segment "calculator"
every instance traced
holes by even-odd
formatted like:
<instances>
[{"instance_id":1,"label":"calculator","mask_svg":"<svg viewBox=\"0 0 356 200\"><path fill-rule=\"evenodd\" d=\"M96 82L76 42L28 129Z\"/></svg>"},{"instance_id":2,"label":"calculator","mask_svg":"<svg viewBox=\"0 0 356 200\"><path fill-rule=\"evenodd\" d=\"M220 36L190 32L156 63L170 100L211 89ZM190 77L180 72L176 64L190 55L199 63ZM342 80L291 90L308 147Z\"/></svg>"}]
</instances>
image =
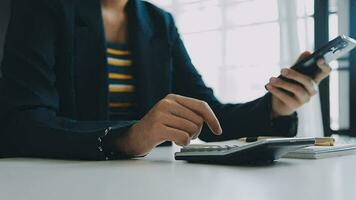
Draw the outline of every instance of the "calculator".
<instances>
[{"instance_id":1,"label":"calculator","mask_svg":"<svg viewBox=\"0 0 356 200\"><path fill-rule=\"evenodd\" d=\"M315 144L315 138L275 138L271 139L263 139L255 142L240 144L198 144L190 145L183 147L180 151L175 153L175 160L184 160L190 162L200 163L221 164L241 164L245 165L268 164L272 163L286 154Z\"/></svg>"}]
</instances>

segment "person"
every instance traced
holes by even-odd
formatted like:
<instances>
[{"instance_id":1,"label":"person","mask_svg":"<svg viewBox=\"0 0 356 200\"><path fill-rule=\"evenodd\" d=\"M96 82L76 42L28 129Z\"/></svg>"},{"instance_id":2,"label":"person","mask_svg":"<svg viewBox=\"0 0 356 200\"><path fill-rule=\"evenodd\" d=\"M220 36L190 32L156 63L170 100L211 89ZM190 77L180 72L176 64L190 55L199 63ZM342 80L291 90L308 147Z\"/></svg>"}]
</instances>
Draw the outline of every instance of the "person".
<instances>
[{"instance_id":1,"label":"person","mask_svg":"<svg viewBox=\"0 0 356 200\"><path fill-rule=\"evenodd\" d=\"M278 78L272 77L266 87L268 91L264 96L248 103L238 104L223 104L218 101L212 90L205 85L202 78L193 65L178 32L171 14L147 2L136 0L92 0L88 1L44 0L12 0L12 14L7 35L2 66L2 77L0 81L0 130L1 134L0 157L12 156L95 160L118 159L146 155L155 147L168 141L181 145L188 145L191 139L199 138L205 141L220 141L248 136L269 135L290 137L296 135L297 123L296 109L309 101L311 97L317 93L315 86L330 73L330 68L322 59L318 61L319 72L314 79L287 68L282 70L282 75L297 82L288 82ZM301 55L300 60L311 53L306 52Z\"/></svg>"}]
</instances>

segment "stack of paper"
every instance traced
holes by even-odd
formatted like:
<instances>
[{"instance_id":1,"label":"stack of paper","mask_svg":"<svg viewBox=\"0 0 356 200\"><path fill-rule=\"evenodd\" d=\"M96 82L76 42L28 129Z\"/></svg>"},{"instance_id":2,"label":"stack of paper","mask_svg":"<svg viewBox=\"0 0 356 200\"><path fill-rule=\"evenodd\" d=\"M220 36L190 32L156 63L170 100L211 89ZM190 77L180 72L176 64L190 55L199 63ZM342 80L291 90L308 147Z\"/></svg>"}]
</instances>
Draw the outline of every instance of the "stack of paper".
<instances>
[{"instance_id":1,"label":"stack of paper","mask_svg":"<svg viewBox=\"0 0 356 200\"><path fill-rule=\"evenodd\" d=\"M333 146L315 146L307 147L287 154L282 158L292 158L311 159L316 159L323 158L340 156L352 154L356 153L356 143L354 144L340 144Z\"/></svg>"}]
</instances>

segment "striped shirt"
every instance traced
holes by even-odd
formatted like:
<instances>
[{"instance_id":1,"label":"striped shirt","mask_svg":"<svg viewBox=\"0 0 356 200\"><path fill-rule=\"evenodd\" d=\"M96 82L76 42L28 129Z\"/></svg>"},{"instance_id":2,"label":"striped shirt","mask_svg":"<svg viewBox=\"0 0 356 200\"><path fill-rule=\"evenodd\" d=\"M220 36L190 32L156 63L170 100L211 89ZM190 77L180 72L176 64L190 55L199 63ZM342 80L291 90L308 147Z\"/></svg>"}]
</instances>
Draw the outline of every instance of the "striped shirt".
<instances>
[{"instance_id":1,"label":"striped shirt","mask_svg":"<svg viewBox=\"0 0 356 200\"><path fill-rule=\"evenodd\" d=\"M132 65L131 53L127 45L112 43L107 43L107 53L109 93L109 113L111 119L123 119L132 117L135 113L136 102L135 101L135 84L134 69Z\"/></svg>"}]
</instances>

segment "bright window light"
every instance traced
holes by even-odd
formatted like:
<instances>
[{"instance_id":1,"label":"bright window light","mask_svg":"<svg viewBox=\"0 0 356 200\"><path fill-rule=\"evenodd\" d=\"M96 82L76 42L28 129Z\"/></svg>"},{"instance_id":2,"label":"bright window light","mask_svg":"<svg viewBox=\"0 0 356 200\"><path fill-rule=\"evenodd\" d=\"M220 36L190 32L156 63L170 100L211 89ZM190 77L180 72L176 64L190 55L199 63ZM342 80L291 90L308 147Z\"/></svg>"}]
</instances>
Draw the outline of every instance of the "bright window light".
<instances>
[{"instance_id":1,"label":"bright window light","mask_svg":"<svg viewBox=\"0 0 356 200\"><path fill-rule=\"evenodd\" d=\"M282 45L287 46L281 42L281 25L280 23L291 19L280 19L279 11L279 0L173 0L169 1L159 0L150 0L155 4L169 10L174 15L176 23L186 46L194 64L203 77L207 85L213 88L218 98L223 102L246 102L262 96L266 92L264 87L271 76L278 76L281 66L287 67L285 62L281 63ZM314 41L314 20L312 16L314 12L314 5L313 1L307 0L295 0L295 20L298 25L297 29L298 35L297 42L302 50L312 50ZM293 55L293 60L295 60L296 55Z\"/></svg>"}]
</instances>

